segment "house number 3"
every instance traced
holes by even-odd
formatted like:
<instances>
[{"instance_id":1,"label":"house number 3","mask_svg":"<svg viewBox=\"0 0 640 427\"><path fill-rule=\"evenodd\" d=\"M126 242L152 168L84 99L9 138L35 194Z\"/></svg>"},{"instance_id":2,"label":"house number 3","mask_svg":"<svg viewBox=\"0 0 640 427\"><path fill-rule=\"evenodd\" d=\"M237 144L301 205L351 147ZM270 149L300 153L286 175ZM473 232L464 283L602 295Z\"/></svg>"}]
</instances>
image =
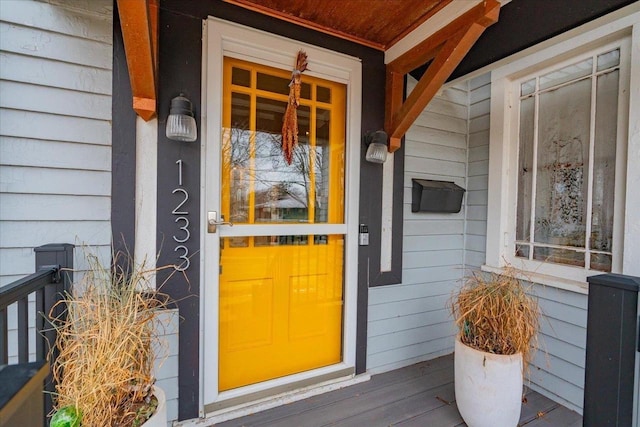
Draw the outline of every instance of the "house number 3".
<instances>
[{"instance_id":1,"label":"house number 3","mask_svg":"<svg viewBox=\"0 0 640 427\"><path fill-rule=\"evenodd\" d=\"M174 234L173 239L177 244L174 249L178 256L179 261L175 269L178 271L184 271L188 269L190 265L189 252L188 248L184 244L190 239L189 220L187 216L189 213L184 207L189 198L189 194L187 190L182 187L183 179L183 160L177 160L176 163L178 166L178 185L171 193L179 195L179 201L171 213L175 216L175 222L178 228Z\"/></svg>"}]
</instances>

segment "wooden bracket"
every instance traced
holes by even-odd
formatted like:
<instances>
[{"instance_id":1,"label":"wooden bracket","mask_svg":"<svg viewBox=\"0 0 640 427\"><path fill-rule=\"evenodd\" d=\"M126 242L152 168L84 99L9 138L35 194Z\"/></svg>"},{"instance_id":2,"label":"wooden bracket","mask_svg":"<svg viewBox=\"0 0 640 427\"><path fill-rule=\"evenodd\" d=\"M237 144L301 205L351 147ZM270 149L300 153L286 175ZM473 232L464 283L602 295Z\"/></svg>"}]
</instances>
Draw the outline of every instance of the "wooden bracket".
<instances>
[{"instance_id":1,"label":"wooden bracket","mask_svg":"<svg viewBox=\"0 0 640 427\"><path fill-rule=\"evenodd\" d=\"M442 86L486 28L498 20L500 5L497 0L485 0L410 50L387 65L386 72L385 129L390 138L389 152L396 151L401 145L401 139L409 128ZM404 75L431 60L426 71L410 95L403 103Z\"/></svg>"},{"instance_id":2,"label":"wooden bracket","mask_svg":"<svg viewBox=\"0 0 640 427\"><path fill-rule=\"evenodd\" d=\"M155 117L157 106L157 89L156 78L157 72L158 28L158 0L117 0L118 9L122 31L133 98L132 103L133 108L140 117L147 121Z\"/></svg>"}]
</instances>

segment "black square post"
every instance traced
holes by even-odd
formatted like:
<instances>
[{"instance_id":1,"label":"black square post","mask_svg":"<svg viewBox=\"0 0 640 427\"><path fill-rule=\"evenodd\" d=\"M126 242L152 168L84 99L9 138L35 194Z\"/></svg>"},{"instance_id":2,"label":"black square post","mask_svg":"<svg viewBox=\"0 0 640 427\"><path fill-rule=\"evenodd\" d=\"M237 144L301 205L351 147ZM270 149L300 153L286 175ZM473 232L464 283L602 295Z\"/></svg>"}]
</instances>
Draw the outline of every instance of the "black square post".
<instances>
[{"instance_id":1,"label":"black square post","mask_svg":"<svg viewBox=\"0 0 640 427\"><path fill-rule=\"evenodd\" d=\"M53 346L55 341L55 333L45 321L51 309L63 294L70 289L73 278L73 268L74 244L47 244L34 249L35 255L35 270L37 271L55 266L59 268L59 279L57 283L44 287L44 293L36 293L36 311L41 312L36 321L36 358L44 361L49 350L48 345ZM52 410L52 403L51 394L54 390L54 385L50 373L45 380L44 389L44 416L43 425L47 426L47 416ZM54 314L57 316L63 313L63 307L57 307Z\"/></svg>"},{"instance_id":2,"label":"black square post","mask_svg":"<svg viewBox=\"0 0 640 427\"><path fill-rule=\"evenodd\" d=\"M634 389L636 356L638 348L638 292L640 288L640 277L635 277L616 274L603 274L588 278L589 285L586 354L583 423L584 427L632 426L634 404Z\"/></svg>"}]
</instances>

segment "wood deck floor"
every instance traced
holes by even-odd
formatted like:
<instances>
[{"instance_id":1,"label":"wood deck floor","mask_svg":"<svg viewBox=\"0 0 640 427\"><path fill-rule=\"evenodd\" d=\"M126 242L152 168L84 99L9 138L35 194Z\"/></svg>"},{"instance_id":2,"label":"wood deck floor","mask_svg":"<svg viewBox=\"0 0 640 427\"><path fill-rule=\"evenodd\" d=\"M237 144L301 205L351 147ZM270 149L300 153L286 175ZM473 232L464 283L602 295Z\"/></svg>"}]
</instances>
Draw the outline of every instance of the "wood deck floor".
<instances>
[{"instance_id":1,"label":"wood deck floor","mask_svg":"<svg viewBox=\"0 0 640 427\"><path fill-rule=\"evenodd\" d=\"M222 423L215 425L219 427L263 426L276 427L318 427L322 426L359 427L397 426L408 427L444 427L465 426L455 404L453 378L453 356L449 355L436 359L374 376L369 381ZM582 427L582 419L580 415L529 389L523 404L519 426L536 427Z\"/></svg>"}]
</instances>

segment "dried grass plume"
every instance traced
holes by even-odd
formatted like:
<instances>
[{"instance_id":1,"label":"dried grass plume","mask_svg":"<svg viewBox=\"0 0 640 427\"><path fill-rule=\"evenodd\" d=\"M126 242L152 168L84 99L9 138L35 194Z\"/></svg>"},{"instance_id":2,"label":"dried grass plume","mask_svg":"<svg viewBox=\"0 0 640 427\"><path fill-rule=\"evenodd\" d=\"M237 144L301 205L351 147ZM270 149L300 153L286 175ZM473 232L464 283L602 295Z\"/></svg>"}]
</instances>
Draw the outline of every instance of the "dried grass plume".
<instances>
[{"instance_id":1,"label":"dried grass plume","mask_svg":"<svg viewBox=\"0 0 640 427\"><path fill-rule=\"evenodd\" d=\"M159 346L157 339L159 323L156 318L159 309L166 307L167 297L148 285L148 277L156 271L133 267L133 271L124 271L117 267L103 266L95 256L87 255L90 268L79 284L57 304L64 306L64 315L51 318L55 308L51 311L50 322L57 331L56 349L59 353L51 366L56 385L54 400L55 410L73 405L82 413L82 427L135 425L135 418L144 420L152 402L150 391L154 381L152 374L153 365Z\"/></svg>"},{"instance_id":2,"label":"dried grass plume","mask_svg":"<svg viewBox=\"0 0 640 427\"><path fill-rule=\"evenodd\" d=\"M467 277L462 287L451 299L451 308L462 343L481 351L497 354L511 355L521 352L523 356L523 361L525 368L531 360L532 350L537 348L537 338L540 310L536 299L528 294L528 290L516 276L513 268L509 267L503 274L475 272Z\"/></svg>"}]
</instances>

